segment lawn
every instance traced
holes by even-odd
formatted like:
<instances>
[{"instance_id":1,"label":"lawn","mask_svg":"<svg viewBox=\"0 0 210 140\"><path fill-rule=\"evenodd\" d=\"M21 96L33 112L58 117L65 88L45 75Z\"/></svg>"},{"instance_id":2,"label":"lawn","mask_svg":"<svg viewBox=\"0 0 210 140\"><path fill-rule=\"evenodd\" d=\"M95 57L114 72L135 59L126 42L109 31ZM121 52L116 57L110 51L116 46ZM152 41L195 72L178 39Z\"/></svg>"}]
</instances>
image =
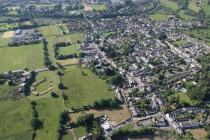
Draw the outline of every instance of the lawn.
<instances>
[{"instance_id":1,"label":"lawn","mask_svg":"<svg viewBox=\"0 0 210 140\"><path fill-rule=\"evenodd\" d=\"M50 25L48 26L44 26L40 28L39 29L42 34L46 37L55 36L62 35L62 33L60 29L57 25Z\"/></svg>"},{"instance_id":2,"label":"lawn","mask_svg":"<svg viewBox=\"0 0 210 140\"><path fill-rule=\"evenodd\" d=\"M61 82L69 89L64 90L65 95L69 96L68 97L68 100L66 100L66 104L68 107L79 108L84 106L85 105L90 105L96 100L111 98L115 97L114 96L113 92L110 90L110 86L103 80L98 77L89 70L90 69L84 68L80 68L77 66L70 66L69 68L68 66L64 72L64 76L61 77Z\"/></svg>"},{"instance_id":3,"label":"lawn","mask_svg":"<svg viewBox=\"0 0 210 140\"><path fill-rule=\"evenodd\" d=\"M8 84L7 83L6 81L3 85L0 85L0 99L3 98L8 97L9 93L9 88L10 88Z\"/></svg>"},{"instance_id":4,"label":"lawn","mask_svg":"<svg viewBox=\"0 0 210 140\"><path fill-rule=\"evenodd\" d=\"M87 134L86 128L81 126L80 127L74 128L73 131L77 139L78 139L83 136Z\"/></svg>"},{"instance_id":5,"label":"lawn","mask_svg":"<svg viewBox=\"0 0 210 140\"><path fill-rule=\"evenodd\" d=\"M170 9L174 11L177 11L179 8L177 3L173 1L169 0L160 0L161 4L165 7Z\"/></svg>"},{"instance_id":6,"label":"lawn","mask_svg":"<svg viewBox=\"0 0 210 140\"><path fill-rule=\"evenodd\" d=\"M80 48L80 44L75 44L65 47L61 47L60 50L60 54L64 55L73 54L79 54L81 52Z\"/></svg>"},{"instance_id":7,"label":"lawn","mask_svg":"<svg viewBox=\"0 0 210 140\"><path fill-rule=\"evenodd\" d=\"M166 20L168 17L168 15L161 13L153 13L155 14L151 14L150 17L151 19L156 20Z\"/></svg>"},{"instance_id":8,"label":"lawn","mask_svg":"<svg viewBox=\"0 0 210 140\"><path fill-rule=\"evenodd\" d=\"M191 20L195 18L189 15L185 14L185 10L180 10L178 13L179 17L182 19L188 21L186 20Z\"/></svg>"},{"instance_id":9,"label":"lawn","mask_svg":"<svg viewBox=\"0 0 210 140\"><path fill-rule=\"evenodd\" d=\"M2 72L12 70L17 70L27 68L32 69L39 68L43 67L43 55L42 44L34 44L36 45L31 45L15 47L6 47L0 48L0 68L0 72Z\"/></svg>"},{"instance_id":10,"label":"lawn","mask_svg":"<svg viewBox=\"0 0 210 140\"><path fill-rule=\"evenodd\" d=\"M39 100L35 101L37 102L37 110L39 117L39 118L43 123L43 128L38 131L36 131L36 139L39 140L46 140L48 139L53 140L57 140L58 136L57 137L58 132L60 116L60 113L64 111L64 107L63 100L60 95L60 97L58 98L46 98Z\"/></svg>"},{"instance_id":11,"label":"lawn","mask_svg":"<svg viewBox=\"0 0 210 140\"><path fill-rule=\"evenodd\" d=\"M93 7L93 10L98 11L103 11L107 10L106 6L103 4L95 4L91 7Z\"/></svg>"},{"instance_id":12,"label":"lawn","mask_svg":"<svg viewBox=\"0 0 210 140\"><path fill-rule=\"evenodd\" d=\"M0 139L5 140L27 140L31 139L32 135L32 133L30 123L32 116L32 112L30 103L25 97L24 99L18 100L17 101L11 100L1 100L0 103Z\"/></svg>"}]
</instances>

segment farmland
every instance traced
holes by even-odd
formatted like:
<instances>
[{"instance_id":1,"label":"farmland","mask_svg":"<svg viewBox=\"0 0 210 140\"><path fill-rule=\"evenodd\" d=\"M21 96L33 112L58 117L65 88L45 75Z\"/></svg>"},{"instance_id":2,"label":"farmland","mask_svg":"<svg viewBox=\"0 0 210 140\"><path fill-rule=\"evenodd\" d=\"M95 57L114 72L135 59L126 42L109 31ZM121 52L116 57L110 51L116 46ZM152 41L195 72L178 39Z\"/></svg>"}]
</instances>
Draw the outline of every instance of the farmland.
<instances>
[{"instance_id":1,"label":"farmland","mask_svg":"<svg viewBox=\"0 0 210 140\"><path fill-rule=\"evenodd\" d=\"M65 47L61 47L60 50L60 54L64 55L73 54L78 54L80 52L79 47L80 49L80 44L75 44Z\"/></svg>"},{"instance_id":2,"label":"farmland","mask_svg":"<svg viewBox=\"0 0 210 140\"><path fill-rule=\"evenodd\" d=\"M0 65L5 67L0 67L0 72L2 72L12 70L17 70L27 68L31 69L44 67L43 66L43 57L42 44L34 44L36 45L31 45L15 47L8 47L0 48Z\"/></svg>"},{"instance_id":3,"label":"farmland","mask_svg":"<svg viewBox=\"0 0 210 140\"><path fill-rule=\"evenodd\" d=\"M76 66L72 66L67 68L66 68L64 72L64 76L61 77L61 81L67 89L65 90L64 91L65 95L69 96L68 97L68 101L67 99L66 104L68 107L79 108L85 105L90 105L96 100L109 98L113 98L114 95L113 94L111 90L109 90L110 88L106 83L106 82L102 80L91 72L89 69L85 68L80 68ZM79 102L80 104L77 103Z\"/></svg>"}]
</instances>

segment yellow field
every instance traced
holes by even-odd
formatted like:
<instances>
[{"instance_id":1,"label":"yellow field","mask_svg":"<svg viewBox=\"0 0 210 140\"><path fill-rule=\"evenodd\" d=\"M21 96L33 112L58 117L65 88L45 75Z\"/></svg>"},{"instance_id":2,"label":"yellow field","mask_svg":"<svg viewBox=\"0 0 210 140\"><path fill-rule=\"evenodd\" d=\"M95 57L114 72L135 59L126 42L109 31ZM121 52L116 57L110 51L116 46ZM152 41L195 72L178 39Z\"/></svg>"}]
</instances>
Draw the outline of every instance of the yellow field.
<instances>
[{"instance_id":1,"label":"yellow field","mask_svg":"<svg viewBox=\"0 0 210 140\"><path fill-rule=\"evenodd\" d=\"M196 4L193 0L192 0L190 1L189 2L189 9L194 10L192 11L198 12L202 9L197 5Z\"/></svg>"},{"instance_id":2,"label":"yellow field","mask_svg":"<svg viewBox=\"0 0 210 140\"><path fill-rule=\"evenodd\" d=\"M76 119L80 116L86 113L92 113L96 116L95 117L103 116L101 115L107 115L108 118L112 121L114 125L116 125L125 121L130 117L130 114L128 109L126 105L124 105L119 109L112 109L100 110L90 109L89 111L85 111L77 113L70 114L71 121L76 122Z\"/></svg>"},{"instance_id":3,"label":"yellow field","mask_svg":"<svg viewBox=\"0 0 210 140\"><path fill-rule=\"evenodd\" d=\"M8 32L4 32L2 36L2 38L9 38L13 37L15 32L13 31L6 31Z\"/></svg>"},{"instance_id":4,"label":"yellow field","mask_svg":"<svg viewBox=\"0 0 210 140\"><path fill-rule=\"evenodd\" d=\"M190 130L190 134L191 132L193 136L196 140L202 140L207 136L208 132L203 129L194 129Z\"/></svg>"}]
</instances>

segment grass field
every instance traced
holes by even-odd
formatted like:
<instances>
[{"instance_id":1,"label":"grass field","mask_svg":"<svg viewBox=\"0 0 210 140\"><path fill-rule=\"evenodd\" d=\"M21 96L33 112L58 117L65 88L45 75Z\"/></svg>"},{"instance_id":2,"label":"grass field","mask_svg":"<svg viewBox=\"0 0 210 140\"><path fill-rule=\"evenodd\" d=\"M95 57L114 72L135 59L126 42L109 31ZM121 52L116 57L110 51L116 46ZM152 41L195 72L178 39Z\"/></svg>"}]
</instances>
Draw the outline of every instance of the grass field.
<instances>
[{"instance_id":1,"label":"grass field","mask_svg":"<svg viewBox=\"0 0 210 140\"><path fill-rule=\"evenodd\" d=\"M48 139L53 140L57 140L57 133L59 125L60 113L64 111L64 106L63 101L61 97L61 96L58 98L46 98L39 100L36 101L38 105L37 106L37 111L39 115L39 119L43 122L43 128L36 132L37 136L36 135L36 140L46 140Z\"/></svg>"},{"instance_id":2,"label":"grass field","mask_svg":"<svg viewBox=\"0 0 210 140\"><path fill-rule=\"evenodd\" d=\"M6 31L14 29L12 28L17 28L18 27L18 23L10 23L12 24L4 23L0 23L0 31Z\"/></svg>"},{"instance_id":3,"label":"grass field","mask_svg":"<svg viewBox=\"0 0 210 140\"><path fill-rule=\"evenodd\" d=\"M184 45L188 43L186 40L178 40L171 43L174 45L179 46L180 46Z\"/></svg>"},{"instance_id":4,"label":"grass field","mask_svg":"<svg viewBox=\"0 0 210 140\"><path fill-rule=\"evenodd\" d=\"M43 92L47 90L49 87L51 83L52 85L53 91L56 93L60 92L59 91L58 86L57 86L59 82L59 77L58 77L56 72L52 71L47 71L39 73L38 73L36 77L36 81L41 79L45 78L48 80L38 86L37 89L38 92Z\"/></svg>"},{"instance_id":5,"label":"grass field","mask_svg":"<svg viewBox=\"0 0 210 140\"><path fill-rule=\"evenodd\" d=\"M184 20L191 20L195 18L193 17L184 13L186 12L184 10L180 10L178 13L179 17Z\"/></svg>"},{"instance_id":6,"label":"grass field","mask_svg":"<svg viewBox=\"0 0 210 140\"><path fill-rule=\"evenodd\" d=\"M8 84L7 83L6 81L3 85L0 85L0 99L3 98L8 97L9 93L9 88L10 88Z\"/></svg>"},{"instance_id":7,"label":"grass field","mask_svg":"<svg viewBox=\"0 0 210 140\"><path fill-rule=\"evenodd\" d=\"M206 16L210 16L210 5L208 5L208 0L203 0L200 5L201 9L204 11Z\"/></svg>"},{"instance_id":8,"label":"grass field","mask_svg":"<svg viewBox=\"0 0 210 140\"><path fill-rule=\"evenodd\" d=\"M60 54L66 55L71 54L79 54L81 52L80 48L80 44L75 44L65 47L61 47L60 50Z\"/></svg>"},{"instance_id":9,"label":"grass field","mask_svg":"<svg viewBox=\"0 0 210 140\"><path fill-rule=\"evenodd\" d=\"M192 0L190 0L189 3L189 9L198 13L201 9L199 6L200 5L198 5Z\"/></svg>"},{"instance_id":10,"label":"grass field","mask_svg":"<svg viewBox=\"0 0 210 140\"><path fill-rule=\"evenodd\" d=\"M29 101L25 98L17 101L11 100L6 100L0 101L0 139L5 140L27 140L31 139L32 135L32 133L30 123L32 116L31 106Z\"/></svg>"},{"instance_id":11,"label":"grass field","mask_svg":"<svg viewBox=\"0 0 210 140\"><path fill-rule=\"evenodd\" d=\"M60 29L57 25L49 25L51 26L46 26L39 28L40 32L46 37L55 36L62 35L62 33Z\"/></svg>"},{"instance_id":12,"label":"grass field","mask_svg":"<svg viewBox=\"0 0 210 140\"><path fill-rule=\"evenodd\" d=\"M150 18L154 20L166 20L168 16L168 15L161 13L153 13L155 14L151 14Z\"/></svg>"},{"instance_id":13,"label":"grass field","mask_svg":"<svg viewBox=\"0 0 210 140\"><path fill-rule=\"evenodd\" d=\"M36 45L31 45L15 47L8 47L0 48L0 68L0 72L2 72L12 70L17 70L27 68L31 69L43 67L43 55L42 44L34 44Z\"/></svg>"},{"instance_id":14,"label":"grass field","mask_svg":"<svg viewBox=\"0 0 210 140\"><path fill-rule=\"evenodd\" d=\"M48 40L48 47L50 59L51 59L53 63L59 62L55 59L54 54L54 50L53 45L58 42L64 41L71 42L73 44L79 42L77 41L83 42L85 39L85 34L83 33L74 33L76 34L64 35L56 36L52 36L47 38Z\"/></svg>"},{"instance_id":15,"label":"grass field","mask_svg":"<svg viewBox=\"0 0 210 140\"><path fill-rule=\"evenodd\" d=\"M0 33L0 48L5 47L7 47L10 40L10 37L6 38L5 35L5 31L4 33Z\"/></svg>"},{"instance_id":16,"label":"grass field","mask_svg":"<svg viewBox=\"0 0 210 140\"><path fill-rule=\"evenodd\" d=\"M210 43L210 29L195 29L191 30L186 30L184 31L186 34L191 36L200 40L205 41L208 43Z\"/></svg>"},{"instance_id":17,"label":"grass field","mask_svg":"<svg viewBox=\"0 0 210 140\"><path fill-rule=\"evenodd\" d=\"M77 139L78 139L83 136L87 134L86 128L81 126L79 127L78 127L74 129L73 130L74 133Z\"/></svg>"},{"instance_id":18,"label":"grass field","mask_svg":"<svg viewBox=\"0 0 210 140\"><path fill-rule=\"evenodd\" d=\"M95 4L91 7L93 7L93 10L98 11L103 11L107 10L106 6L103 4Z\"/></svg>"},{"instance_id":19,"label":"grass field","mask_svg":"<svg viewBox=\"0 0 210 140\"><path fill-rule=\"evenodd\" d=\"M177 3L173 1L169 0L160 0L161 4L165 7L170 9L174 11L177 11L179 8Z\"/></svg>"},{"instance_id":20,"label":"grass field","mask_svg":"<svg viewBox=\"0 0 210 140\"><path fill-rule=\"evenodd\" d=\"M190 104L194 103L193 102L188 96L186 93L178 92L174 95L171 96L179 97L179 99L181 102L185 102ZM169 98L170 98L170 97L169 96Z\"/></svg>"},{"instance_id":21,"label":"grass field","mask_svg":"<svg viewBox=\"0 0 210 140\"><path fill-rule=\"evenodd\" d=\"M68 96L68 100L66 101L66 105L69 107L79 108L85 105L89 105L93 103L96 100L109 98L113 98L114 97L113 92L109 90L110 86L106 84L106 82L95 75L88 69L80 68L76 66L70 66L69 68L68 66L64 72L64 76L61 77L61 80L68 89L63 92Z\"/></svg>"}]
</instances>

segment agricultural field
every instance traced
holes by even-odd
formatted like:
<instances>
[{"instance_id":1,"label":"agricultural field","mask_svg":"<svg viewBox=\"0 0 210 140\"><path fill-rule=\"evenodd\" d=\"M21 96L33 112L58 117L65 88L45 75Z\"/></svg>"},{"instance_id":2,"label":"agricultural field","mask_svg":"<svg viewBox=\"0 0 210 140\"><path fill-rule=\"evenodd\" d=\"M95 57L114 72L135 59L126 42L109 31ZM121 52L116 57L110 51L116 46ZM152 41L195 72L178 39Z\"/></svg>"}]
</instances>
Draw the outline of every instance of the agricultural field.
<instances>
[{"instance_id":1,"label":"agricultural field","mask_svg":"<svg viewBox=\"0 0 210 140\"><path fill-rule=\"evenodd\" d=\"M18 23L9 23L11 24L5 23L0 23L0 30L1 32L11 30L18 27Z\"/></svg>"},{"instance_id":2,"label":"agricultural field","mask_svg":"<svg viewBox=\"0 0 210 140\"><path fill-rule=\"evenodd\" d=\"M96 4L92 5L93 10L98 11L103 11L107 10L106 6L103 4Z\"/></svg>"},{"instance_id":3,"label":"agricultural field","mask_svg":"<svg viewBox=\"0 0 210 140\"><path fill-rule=\"evenodd\" d=\"M44 67L43 66L43 55L42 44L34 44L36 45L31 45L15 47L6 47L0 48L0 65L4 67L0 67L0 72L2 72L12 70L17 70L27 68L31 69Z\"/></svg>"},{"instance_id":4,"label":"agricultural field","mask_svg":"<svg viewBox=\"0 0 210 140\"><path fill-rule=\"evenodd\" d=\"M151 14L150 17L152 20L166 20L168 17L168 15L161 13L153 13L155 14Z\"/></svg>"},{"instance_id":5,"label":"agricultural field","mask_svg":"<svg viewBox=\"0 0 210 140\"><path fill-rule=\"evenodd\" d=\"M36 139L39 140L44 140L48 139L53 140L57 140L58 129L59 127L60 113L64 111L64 107L63 100L61 96L58 97L60 98L46 98L35 101L37 102L37 110L39 117L39 118L43 123L43 128L37 131L36 132Z\"/></svg>"},{"instance_id":6,"label":"agricultural field","mask_svg":"<svg viewBox=\"0 0 210 140\"><path fill-rule=\"evenodd\" d=\"M1 118L0 125L0 139L5 140L17 140L19 139L24 140L28 140L32 138L32 132L30 124L30 122L32 118L32 113L30 101L25 98L24 99L18 100L16 101L8 99L9 100L1 100L0 103L0 111L1 109L0 116L0 120Z\"/></svg>"},{"instance_id":7,"label":"agricultural field","mask_svg":"<svg viewBox=\"0 0 210 140\"><path fill-rule=\"evenodd\" d=\"M169 0L160 0L161 4L165 7L170 9L174 11L177 11L179 8L178 4L176 2Z\"/></svg>"},{"instance_id":8,"label":"agricultural field","mask_svg":"<svg viewBox=\"0 0 210 140\"><path fill-rule=\"evenodd\" d=\"M69 66L71 67L67 67L64 71L64 76L61 77L61 81L67 89L64 90L64 94L67 95L68 99L67 101L66 99L66 106L67 106L71 108L80 108L84 106L85 105L90 105L96 100L112 98L114 98L114 95L110 88L111 88L106 82L95 75L88 69L86 68L80 68L77 66Z\"/></svg>"},{"instance_id":9,"label":"agricultural field","mask_svg":"<svg viewBox=\"0 0 210 140\"><path fill-rule=\"evenodd\" d=\"M3 99L8 97L10 88L7 82L6 82L2 85L0 85L0 99L3 98Z\"/></svg>"},{"instance_id":10,"label":"agricultural field","mask_svg":"<svg viewBox=\"0 0 210 140\"><path fill-rule=\"evenodd\" d=\"M1 44L0 42L0 48L3 47L7 47L10 40L13 35L13 33L9 31L7 32L0 33L0 40Z\"/></svg>"},{"instance_id":11,"label":"agricultural field","mask_svg":"<svg viewBox=\"0 0 210 140\"><path fill-rule=\"evenodd\" d=\"M80 48L80 44L73 44L71 45L66 47L62 47L60 48L60 52L59 53L63 55L74 54L78 54L81 52Z\"/></svg>"},{"instance_id":12,"label":"agricultural field","mask_svg":"<svg viewBox=\"0 0 210 140\"><path fill-rule=\"evenodd\" d=\"M194 19L195 18L191 16L186 14L185 11L186 10L180 10L178 13L179 17L182 19L187 21L190 20Z\"/></svg>"}]
</instances>

